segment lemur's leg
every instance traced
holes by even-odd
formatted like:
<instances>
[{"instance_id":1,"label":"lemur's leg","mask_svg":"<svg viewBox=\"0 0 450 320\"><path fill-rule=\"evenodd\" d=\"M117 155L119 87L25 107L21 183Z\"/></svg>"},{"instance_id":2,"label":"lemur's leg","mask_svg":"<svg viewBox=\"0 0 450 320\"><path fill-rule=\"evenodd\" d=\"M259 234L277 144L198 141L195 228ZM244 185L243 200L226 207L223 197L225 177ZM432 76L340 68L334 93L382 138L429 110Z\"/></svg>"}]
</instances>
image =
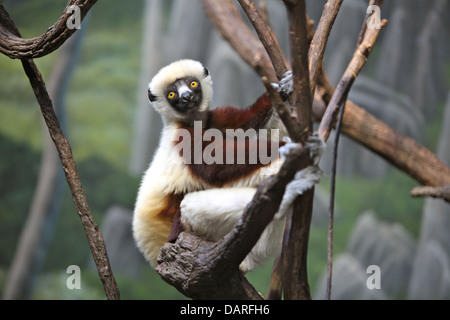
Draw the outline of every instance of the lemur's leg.
<instances>
[{"instance_id":1,"label":"lemur's leg","mask_svg":"<svg viewBox=\"0 0 450 320\"><path fill-rule=\"evenodd\" d=\"M252 199L256 191L255 188L215 188L186 194L180 205L181 213L181 221L186 230L190 231L211 241L217 241L233 229L243 212L245 207Z\"/></svg>"}]
</instances>

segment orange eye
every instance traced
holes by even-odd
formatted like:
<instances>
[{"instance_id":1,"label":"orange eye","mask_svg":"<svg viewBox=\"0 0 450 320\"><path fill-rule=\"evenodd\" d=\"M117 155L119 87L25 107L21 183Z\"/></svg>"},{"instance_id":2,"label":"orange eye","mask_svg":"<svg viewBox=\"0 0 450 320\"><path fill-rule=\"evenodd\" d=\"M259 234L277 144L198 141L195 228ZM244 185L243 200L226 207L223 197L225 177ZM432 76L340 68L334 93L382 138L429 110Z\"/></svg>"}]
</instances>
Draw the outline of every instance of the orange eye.
<instances>
[{"instance_id":1,"label":"orange eye","mask_svg":"<svg viewBox=\"0 0 450 320\"><path fill-rule=\"evenodd\" d=\"M190 85L192 88L196 88L198 86L198 82L196 81L192 81L190 84Z\"/></svg>"},{"instance_id":2,"label":"orange eye","mask_svg":"<svg viewBox=\"0 0 450 320\"><path fill-rule=\"evenodd\" d=\"M167 96L169 99L173 99L175 96L175 92L171 91L172 92L169 92Z\"/></svg>"}]
</instances>

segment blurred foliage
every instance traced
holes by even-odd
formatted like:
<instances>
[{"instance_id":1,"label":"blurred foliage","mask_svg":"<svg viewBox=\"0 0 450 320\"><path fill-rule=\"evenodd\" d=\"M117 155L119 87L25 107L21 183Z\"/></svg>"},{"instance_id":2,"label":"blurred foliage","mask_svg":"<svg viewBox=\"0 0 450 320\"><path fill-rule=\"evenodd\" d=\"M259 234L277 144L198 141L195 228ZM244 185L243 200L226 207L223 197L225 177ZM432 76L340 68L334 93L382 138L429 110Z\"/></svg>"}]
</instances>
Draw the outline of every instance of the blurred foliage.
<instances>
[{"instance_id":1,"label":"blurred foliage","mask_svg":"<svg viewBox=\"0 0 450 320\"><path fill-rule=\"evenodd\" d=\"M40 155L36 152L31 150L27 145L16 143L7 139L4 135L0 133L0 232L1 236L0 247L0 266L4 267L8 266L12 258L22 225L26 217L33 194L40 162Z\"/></svg>"}]
</instances>

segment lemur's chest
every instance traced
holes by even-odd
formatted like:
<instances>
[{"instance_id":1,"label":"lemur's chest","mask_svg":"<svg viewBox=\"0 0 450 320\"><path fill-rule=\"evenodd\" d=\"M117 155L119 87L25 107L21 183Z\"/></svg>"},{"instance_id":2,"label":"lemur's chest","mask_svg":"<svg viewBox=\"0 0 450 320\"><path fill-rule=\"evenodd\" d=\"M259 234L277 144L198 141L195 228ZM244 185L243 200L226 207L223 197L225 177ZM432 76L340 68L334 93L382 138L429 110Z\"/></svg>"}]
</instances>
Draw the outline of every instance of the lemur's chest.
<instances>
[{"instance_id":1,"label":"lemur's chest","mask_svg":"<svg viewBox=\"0 0 450 320\"><path fill-rule=\"evenodd\" d=\"M190 127L172 125L165 128L158 151L152 165L152 170L156 176L160 176L164 181L164 193L185 193L217 187L253 187L258 185L268 176L275 174L279 169L282 162L278 155L279 141L274 142L261 136L255 131L250 133L239 130L230 132L213 128L204 130L201 124L194 123L194 126Z\"/></svg>"}]
</instances>

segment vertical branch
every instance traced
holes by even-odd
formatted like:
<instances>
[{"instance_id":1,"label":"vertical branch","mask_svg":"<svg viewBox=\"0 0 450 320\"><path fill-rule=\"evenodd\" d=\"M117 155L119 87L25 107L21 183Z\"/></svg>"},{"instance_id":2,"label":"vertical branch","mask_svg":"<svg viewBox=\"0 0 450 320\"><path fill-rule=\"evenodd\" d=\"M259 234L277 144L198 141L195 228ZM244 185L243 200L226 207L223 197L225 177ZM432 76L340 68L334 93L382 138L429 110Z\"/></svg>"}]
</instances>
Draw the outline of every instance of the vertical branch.
<instances>
[{"instance_id":1,"label":"vertical branch","mask_svg":"<svg viewBox=\"0 0 450 320\"><path fill-rule=\"evenodd\" d=\"M288 217L283 242L282 255L283 267L282 280L285 299L311 299L307 273L307 253L312 211L312 203L314 192L314 188L305 193L295 201L292 216ZM287 9L289 24L291 58L294 86L294 91L291 100L291 104L297 114L297 120L303 135L302 140L307 138L312 132L312 117L308 61L307 19L305 0L284 0ZM311 160L306 156L300 165L301 168L307 166Z\"/></svg>"},{"instance_id":2,"label":"vertical branch","mask_svg":"<svg viewBox=\"0 0 450 320\"><path fill-rule=\"evenodd\" d=\"M287 9L289 24L291 63L293 74L294 89L290 102L297 115L297 120L301 129L304 133L303 142L312 132L312 117L310 87L309 79L308 56L307 25L305 0L284 0Z\"/></svg>"}]
</instances>

